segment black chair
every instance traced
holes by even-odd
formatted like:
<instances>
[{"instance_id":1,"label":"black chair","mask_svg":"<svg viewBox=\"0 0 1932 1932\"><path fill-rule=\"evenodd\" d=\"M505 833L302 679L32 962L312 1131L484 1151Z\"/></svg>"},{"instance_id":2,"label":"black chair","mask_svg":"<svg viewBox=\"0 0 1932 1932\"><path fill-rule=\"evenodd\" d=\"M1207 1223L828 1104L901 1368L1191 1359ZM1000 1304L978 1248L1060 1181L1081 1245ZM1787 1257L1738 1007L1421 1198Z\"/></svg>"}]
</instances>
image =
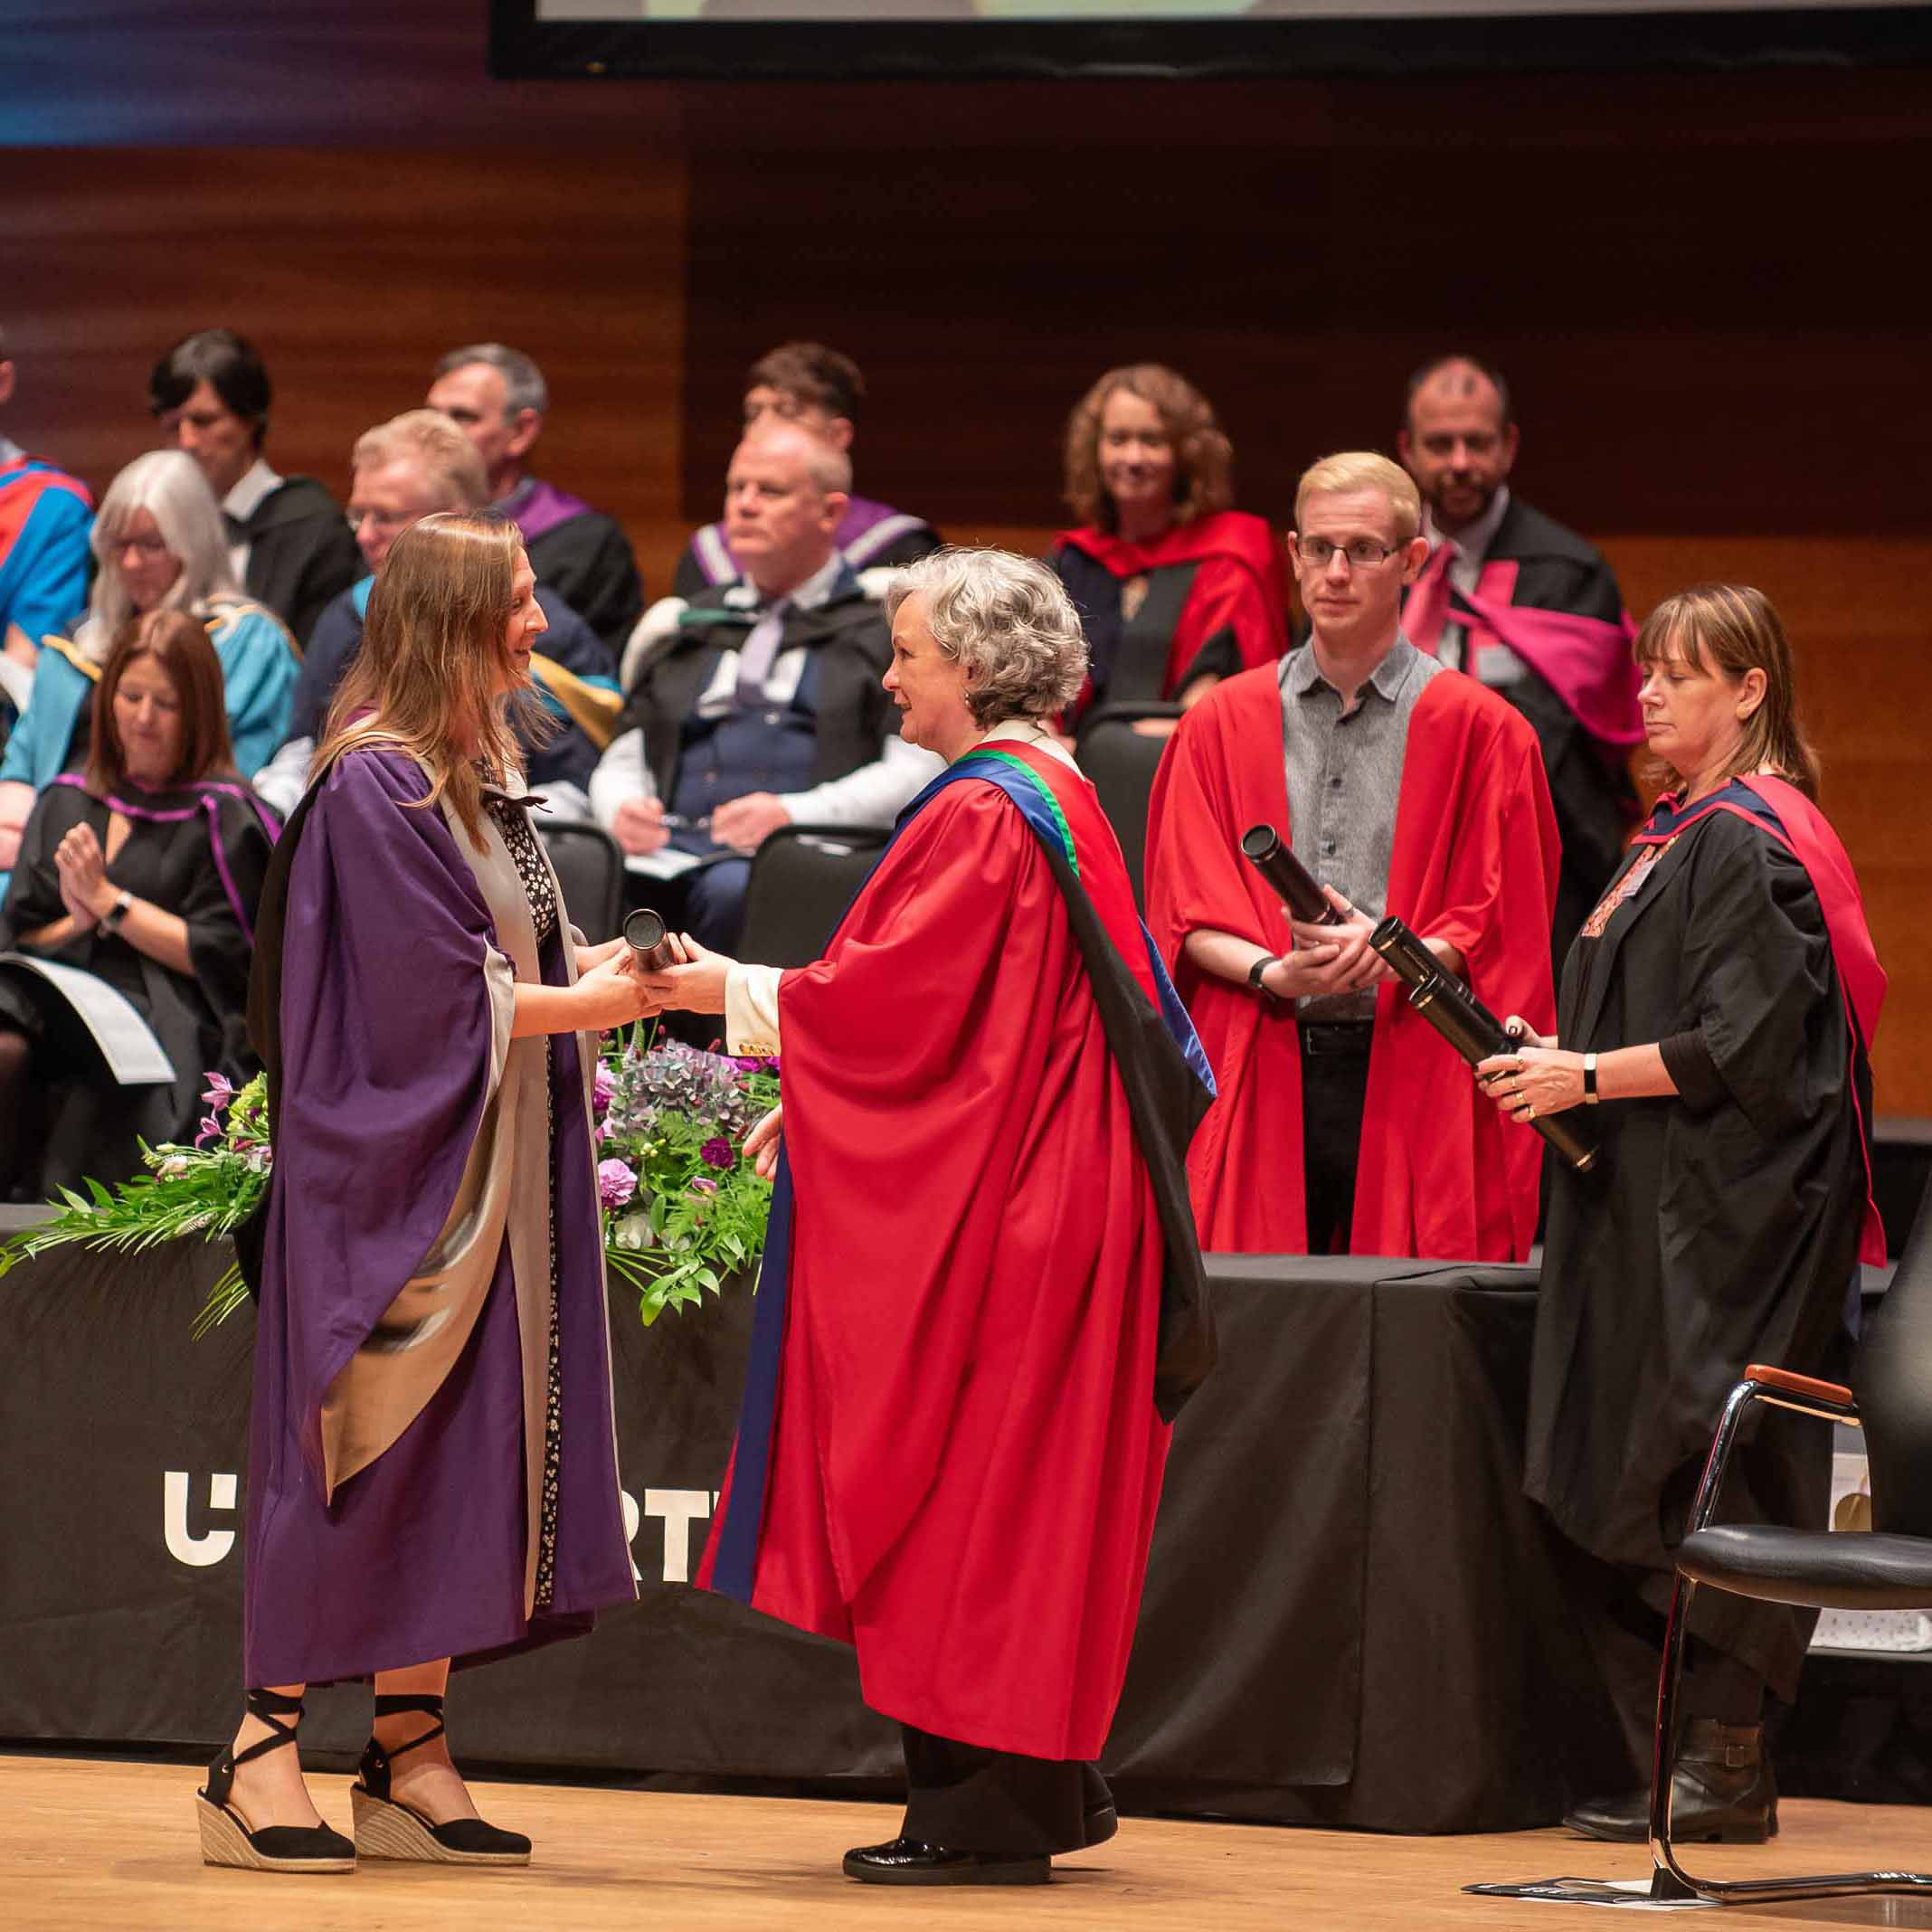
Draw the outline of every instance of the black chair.
<instances>
[{"instance_id":1,"label":"black chair","mask_svg":"<svg viewBox=\"0 0 1932 1932\"><path fill-rule=\"evenodd\" d=\"M806 965L820 957L838 923L876 860L890 834L880 828L793 826L780 827L759 846L752 862L738 956L746 961L787 968Z\"/></svg>"},{"instance_id":2,"label":"black chair","mask_svg":"<svg viewBox=\"0 0 1932 1932\"><path fill-rule=\"evenodd\" d=\"M1139 721L1179 719L1182 708L1178 704L1102 705L1081 724L1075 754L1121 843L1138 906L1144 910L1143 872L1149 802L1154 776L1169 740L1168 734L1153 735L1134 729Z\"/></svg>"},{"instance_id":3,"label":"black chair","mask_svg":"<svg viewBox=\"0 0 1932 1932\"><path fill-rule=\"evenodd\" d=\"M539 827L560 884L567 917L582 933L587 943L598 944L618 936L624 871L622 851L613 838L600 827L578 821L548 822L539 819Z\"/></svg>"},{"instance_id":4,"label":"black chair","mask_svg":"<svg viewBox=\"0 0 1932 1932\"><path fill-rule=\"evenodd\" d=\"M1932 1211L1922 1202L1902 1257L1859 1353L1852 1388L1755 1364L1727 1401L1681 1547L1660 1678L1649 1833L1654 1866L1652 1898L1699 1898L1719 1903L1761 1903L1855 1893L1932 1892L1932 1874L1891 1870L1733 1881L1700 1879L1684 1870L1671 1842L1672 1785L1678 1737L1678 1705L1689 1608L1698 1587L1712 1587L1763 1601L1804 1606L1861 1609L1932 1609ZM1732 1450L1749 1411L1758 1401L1863 1430L1870 1473L1872 1533L1712 1524Z\"/></svg>"}]
</instances>

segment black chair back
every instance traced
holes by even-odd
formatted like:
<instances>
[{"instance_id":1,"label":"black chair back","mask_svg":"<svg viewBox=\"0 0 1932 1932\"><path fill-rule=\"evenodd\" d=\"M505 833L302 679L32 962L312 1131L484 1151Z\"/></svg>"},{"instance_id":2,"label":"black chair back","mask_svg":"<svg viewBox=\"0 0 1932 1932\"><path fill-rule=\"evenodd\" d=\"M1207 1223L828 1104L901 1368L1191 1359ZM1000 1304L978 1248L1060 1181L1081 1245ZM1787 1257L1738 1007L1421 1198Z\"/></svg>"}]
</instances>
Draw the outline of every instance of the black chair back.
<instances>
[{"instance_id":1,"label":"black chair back","mask_svg":"<svg viewBox=\"0 0 1932 1932\"><path fill-rule=\"evenodd\" d=\"M624 857L615 839L600 827L582 822L537 821L561 886L567 917L583 933L586 943L599 944L617 936L620 925Z\"/></svg>"},{"instance_id":2,"label":"black chair back","mask_svg":"<svg viewBox=\"0 0 1932 1932\"><path fill-rule=\"evenodd\" d=\"M1169 739L1134 730L1136 720L1179 718L1181 707L1173 704L1100 706L1081 724L1075 755L1120 842L1138 906L1144 910L1144 863L1149 804L1153 778Z\"/></svg>"},{"instance_id":3,"label":"black chair back","mask_svg":"<svg viewBox=\"0 0 1932 1932\"><path fill-rule=\"evenodd\" d=\"M1932 1538L1932 1191L1922 1199L1890 1283L1863 1340L1853 1378L1870 1464L1874 1530L1886 1532Z\"/></svg>"},{"instance_id":4,"label":"black chair back","mask_svg":"<svg viewBox=\"0 0 1932 1932\"><path fill-rule=\"evenodd\" d=\"M889 835L882 829L797 826L781 827L760 844L752 864L738 956L747 961L787 968L807 965L819 958L838 922L876 861Z\"/></svg>"}]
</instances>

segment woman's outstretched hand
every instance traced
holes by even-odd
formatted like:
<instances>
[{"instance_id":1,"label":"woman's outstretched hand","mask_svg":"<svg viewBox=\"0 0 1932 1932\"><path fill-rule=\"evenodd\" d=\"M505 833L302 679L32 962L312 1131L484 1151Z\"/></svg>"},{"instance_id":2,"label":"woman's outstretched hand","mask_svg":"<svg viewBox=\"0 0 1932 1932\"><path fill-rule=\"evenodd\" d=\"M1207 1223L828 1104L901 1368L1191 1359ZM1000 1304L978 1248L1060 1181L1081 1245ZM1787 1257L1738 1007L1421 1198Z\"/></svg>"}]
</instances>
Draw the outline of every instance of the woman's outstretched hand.
<instances>
[{"instance_id":1,"label":"woman's outstretched hand","mask_svg":"<svg viewBox=\"0 0 1932 1932\"><path fill-rule=\"evenodd\" d=\"M677 935L687 963L641 975L639 981L650 1003L649 1011L671 1009L700 1013L721 1013L724 1010L726 975L734 961L725 955L706 951L687 933Z\"/></svg>"},{"instance_id":2,"label":"woman's outstretched hand","mask_svg":"<svg viewBox=\"0 0 1932 1932\"><path fill-rule=\"evenodd\" d=\"M642 981L634 971L630 948L621 947L580 976L573 991L581 1017L579 1024L584 1030L610 1031L630 1025L658 1010Z\"/></svg>"},{"instance_id":3,"label":"woman's outstretched hand","mask_svg":"<svg viewBox=\"0 0 1932 1932\"><path fill-rule=\"evenodd\" d=\"M768 1180L774 1178L781 1142L782 1132L782 1104L772 1108L752 1129L745 1137L743 1148L743 1155L752 1161L755 1173Z\"/></svg>"}]
</instances>

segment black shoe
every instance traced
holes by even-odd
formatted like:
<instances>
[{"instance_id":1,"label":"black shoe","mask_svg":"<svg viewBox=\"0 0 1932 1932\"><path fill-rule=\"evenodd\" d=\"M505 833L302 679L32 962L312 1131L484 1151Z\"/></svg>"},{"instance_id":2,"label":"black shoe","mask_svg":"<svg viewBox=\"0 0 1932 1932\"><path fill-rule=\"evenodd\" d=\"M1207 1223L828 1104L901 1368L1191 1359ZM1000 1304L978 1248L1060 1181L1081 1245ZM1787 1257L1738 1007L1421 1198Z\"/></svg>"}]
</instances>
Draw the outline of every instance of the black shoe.
<instances>
[{"instance_id":1,"label":"black shoe","mask_svg":"<svg viewBox=\"0 0 1932 1932\"><path fill-rule=\"evenodd\" d=\"M527 1836L499 1829L476 1818L460 1818L439 1823L391 1795L391 1770L394 1759L444 1734L441 1696L376 1696L374 1705L376 1716L418 1710L437 1719L430 1729L393 1751L385 1751L372 1735L361 1759L358 1780L351 1788L356 1853L364 1858L469 1865L527 1866L533 1847Z\"/></svg>"},{"instance_id":2,"label":"black shoe","mask_svg":"<svg viewBox=\"0 0 1932 1932\"><path fill-rule=\"evenodd\" d=\"M302 1700L264 1690L245 1691L246 1710L270 1728L272 1734L237 1752L225 1749L210 1767L206 1786L197 1793L197 1812L204 1863L243 1869L307 1874L354 1871L356 1848L350 1841L324 1824L314 1827L270 1826L256 1831L230 1802L237 1766L297 1742L297 1724L281 1724L280 1718L292 1717L298 1723L303 1711Z\"/></svg>"},{"instance_id":3,"label":"black shoe","mask_svg":"<svg viewBox=\"0 0 1932 1932\"><path fill-rule=\"evenodd\" d=\"M1050 1880L1050 1859L1045 1855L1015 1857L1010 1854L961 1852L903 1837L880 1844L853 1849L844 1856L844 1875L867 1883L905 1886L1044 1884Z\"/></svg>"},{"instance_id":4,"label":"black shoe","mask_svg":"<svg viewBox=\"0 0 1932 1932\"><path fill-rule=\"evenodd\" d=\"M1689 1719L1672 1780L1672 1842L1762 1843L1777 1834L1776 1795L1772 1766L1763 1756L1761 1727L1726 1726L1710 1719ZM1563 1824L1591 1839L1641 1844L1648 1840L1650 1792L1646 1786L1616 1798L1594 1801L1577 1808L1564 1818Z\"/></svg>"},{"instance_id":5,"label":"black shoe","mask_svg":"<svg viewBox=\"0 0 1932 1932\"><path fill-rule=\"evenodd\" d=\"M1107 1842L1117 1833L1120 1825L1116 1807L1111 1804L1086 1812L1084 1818L1084 1847L1089 1849Z\"/></svg>"}]
</instances>

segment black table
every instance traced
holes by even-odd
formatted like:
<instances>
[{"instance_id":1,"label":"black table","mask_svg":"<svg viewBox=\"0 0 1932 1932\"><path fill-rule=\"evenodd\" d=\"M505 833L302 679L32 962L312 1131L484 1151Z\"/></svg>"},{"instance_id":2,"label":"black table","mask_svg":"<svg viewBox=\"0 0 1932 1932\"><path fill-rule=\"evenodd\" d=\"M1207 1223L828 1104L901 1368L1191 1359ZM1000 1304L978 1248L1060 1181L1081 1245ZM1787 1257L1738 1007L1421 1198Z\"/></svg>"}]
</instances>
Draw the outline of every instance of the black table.
<instances>
[{"instance_id":1,"label":"black table","mask_svg":"<svg viewBox=\"0 0 1932 1932\"><path fill-rule=\"evenodd\" d=\"M1543 1525L1518 1492L1534 1277L1527 1269L1447 1268L1364 1259L1217 1257L1210 1264L1223 1360L1177 1428L1134 1659L1105 1762L1129 1807L1410 1832L1509 1829L1551 1822L1583 1787L1603 1788L1610 1730L1566 1629ZM223 1255L185 1243L145 1257L52 1253L0 1282L0 1738L214 1748L235 1719L251 1318L244 1312L199 1343L188 1325ZM640 1603L604 1618L593 1637L497 1665L460 1686L451 1709L458 1748L472 1764L774 1780L890 1779L896 1772L896 1728L861 1706L850 1653L683 1586L698 1556L729 1444L751 1307L742 1288L696 1316L668 1315L647 1331L621 1291L612 1294L621 1474L634 1505ZM354 1756L367 1730L366 1693L345 1687L316 1696L304 1747Z\"/></svg>"}]
</instances>

